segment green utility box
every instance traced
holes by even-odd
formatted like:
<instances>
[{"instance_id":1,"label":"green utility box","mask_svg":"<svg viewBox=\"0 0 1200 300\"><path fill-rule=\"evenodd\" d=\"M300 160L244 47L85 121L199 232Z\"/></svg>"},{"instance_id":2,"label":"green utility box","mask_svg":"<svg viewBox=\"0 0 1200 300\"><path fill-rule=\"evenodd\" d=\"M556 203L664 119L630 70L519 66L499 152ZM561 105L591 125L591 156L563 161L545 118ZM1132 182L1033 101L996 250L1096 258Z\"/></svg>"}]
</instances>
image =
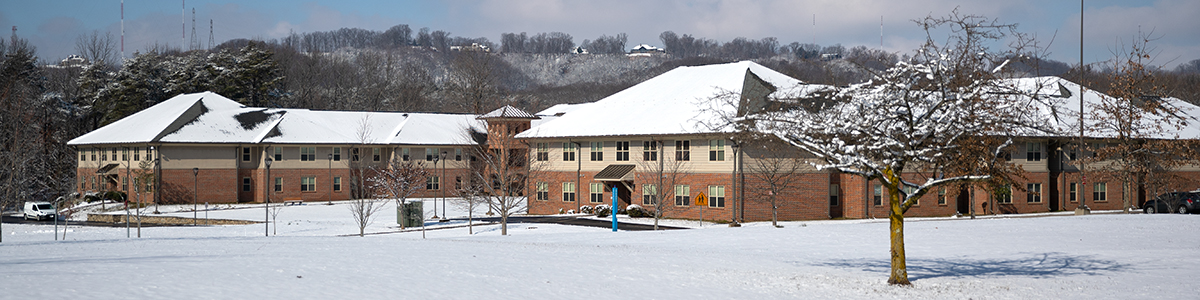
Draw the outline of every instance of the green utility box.
<instances>
[{"instance_id":1,"label":"green utility box","mask_svg":"<svg viewBox=\"0 0 1200 300\"><path fill-rule=\"evenodd\" d=\"M423 225L424 218L423 209L423 202L419 201L412 202L409 202L397 207L397 223L406 228L411 227L418 227Z\"/></svg>"}]
</instances>

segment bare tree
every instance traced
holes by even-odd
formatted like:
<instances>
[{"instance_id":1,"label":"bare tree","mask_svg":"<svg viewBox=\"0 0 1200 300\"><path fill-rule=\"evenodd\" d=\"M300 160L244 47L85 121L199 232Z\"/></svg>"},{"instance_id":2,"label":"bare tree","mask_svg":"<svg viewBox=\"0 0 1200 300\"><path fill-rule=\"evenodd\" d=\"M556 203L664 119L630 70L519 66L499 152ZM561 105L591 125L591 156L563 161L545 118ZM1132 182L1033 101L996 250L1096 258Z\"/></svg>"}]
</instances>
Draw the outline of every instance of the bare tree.
<instances>
[{"instance_id":1,"label":"bare tree","mask_svg":"<svg viewBox=\"0 0 1200 300\"><path fill-rule=\"evenodd\" d=\"M277 217L283 209L285 205L281 202L278 202L270 206L269 212L271 216L271 220L274 226L273 233L275 235L277 235L277 231L278 227Z\"/></svg>"},{"instance_id":2,"label":"bare tree","mask_svg":"<svg viewBox=\"0 0 1200 300\"><path fill-rule=\"evenodd\" d=\"M359 230L360 237L365 235L365 228L373 222L373 216L385 206L386 200L379 198L374 186L366 184L366 179L372 177L366 173L373 169L367 165L365 156L370 156L373 161L375 153L362 153L361 148L353 148L351 155L352 176L358 183L359 193L350 201L349 209ZM371 122L369 115L365 115L360 120L356 135L360 145L368 145L373 142Z\"/></svg>"},{"instance_id":3,"label":"bare tree","mask_svg":"<svg viewBox=\"0 0 1200 300\"><path fill-rule=\"evenodd\" d=\"M93 63L111 66L116 62L116 42L111 32L105 32L102 34L97 30L93 30L92 32L81 35L77 37L75 45L75 50L83 58Z\"/></svg>"},{"instance_id":4,"label":"bare tree","mask_svg":"<svg viewBox=\"0 0 1200 300\"><path fill-rule=\"evenodd\" d=\"M686 195L677 195L676 189L686 181L690 174L689 157L685 158L665 153L664 141L660 140L643 141L643 159L638 160L638 170L635 181L647 183L641 187L643 196L642 206L652 208L654 216L654 230L659 230L659 222L668 212L683 210L690 208L691 202ZM683 196L682 202L678 197Z\"/></svg>"},{"instance_id":5,"label":"bare tree","mask_svg":"<svg viewBox=\"0 0 1200 300\"><path fill-rule=\"evenodd\" d=\"M1198 121L1187 119L1182 111L1179 100L1166 97L1165 89L1154 70L1152 52L1149 43L1153 40L1152 33L1144 33L1134 38L1126 53L1117 53L1112 63L1107 96L1087 110L1099 114L1094 119L1099 123L1089 128L1095 135L1112 134L1116 136L1102 147L1091 145L1096 156L1083 159L1088 165L1097 166L1099 178L1111 178L1122 182L1123 209L1127 212L1134 206L1132 193L1140 182L1151 197L1170 190L1169 185L1181 186L1186 179L1178 176L1173 171L1188 163L1197 161L1200 157L1187 140L1179 140L1178 134L1188 123ZM1177 207L1179 203L1171 203L1171 208Z\"/></svg>"},{"instance_id":6,"label":"bare tree","mask_svg":"<svg viewBox=\"0 0 1200 300\"><path fill-rule=\"evenodd\" d=\"M396 207L403 208L407 203L407 198L425 187L424 180L430 174L419 164L412 161L405 161L392 159L385 167L371 167L373 175L368 181L374 186L376 190L395 200ZM401 229L405 229L405 224L401 223Z\"/></svg>"},{"instance_id":7,"label":"bare tree","mask_svg":"<svg viewBox=\"0 0 1200 300\"><path fill-rule=\"evenodd\" d=\"M741 149L749 159L746 175L751 179L749 185L759 200L769 203L772 213L772 225L778 227L778 210L777 199L780 194L795 189L801 182L802 177L797 173L810 164L804 158L804 153L793 147L789 147L783 142L771 136L754 136L743 144Z\"/></svg>"},{"instance_id":8,"label":"bare tree","mask_svg":"<svg viewBox=\"0 0 1200 300\"><path fill-rule=\"evenodd\" d=\"M489 205L488 197L485 197L480 187L476 185L467 185L457 191L460 197L455 203L459 207L468 211L468 224L469 234L473 234L473 212L480 207Z\"/></svg>"},{"instance_id":9,"label":"bare tree","mask_svg":"<svg viewBox=\"0 0 1200 300\"><path fill-rule=\"evenodd\" d=\"M489 210L500 215L501 223L501 235L507 235L507 223L510 215L527 210L527 198L524 194L525 182L528 176L526 172L528 146L523 142L510 135L503 132L494 132L488 135L486 140L472 138L480 134L472 129L465 129L465 136L477 142L468 150L476 161L471 165L472 188L478 189L480 195L488 205Z\"/></svg>"}]
</instances>

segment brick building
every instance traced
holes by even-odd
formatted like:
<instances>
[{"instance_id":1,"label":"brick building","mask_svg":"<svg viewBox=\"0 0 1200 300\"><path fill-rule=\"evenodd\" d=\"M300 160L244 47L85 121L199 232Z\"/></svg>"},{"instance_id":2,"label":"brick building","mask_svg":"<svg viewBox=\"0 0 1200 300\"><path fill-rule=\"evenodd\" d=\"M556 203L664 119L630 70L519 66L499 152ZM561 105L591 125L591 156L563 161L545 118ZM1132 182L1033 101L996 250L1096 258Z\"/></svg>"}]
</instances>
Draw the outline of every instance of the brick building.
<instances>
[{"instance_id":1,"label":"brick building","mask_svg":"<svg viewBox=\"0 0 1200 300\"><path fill-rule=\"evenodd\" d=\"M416 197L454 196L449 190L467 178L471 147L475 144L470 133L486 133L477 115L382 112L350 112L246 107L214 92L179 95L72 140L67 144L77 150L77 191L83 193L110 191L127 192L131 200L149 202L160 199L159 203L189 203L193 201L216 203L263 202L270 196L273 201L286 200L322 201L351 199L365 193L362 189L365 174L373 167L384 167L389 160L413 161L430 171L425 190L418 191Z\"/></svg>"},{"instance_id":2,"label":"brick building","mask_svg":"<svg viewBox=\"0 0 1200 300\"><path fill-rule=\"evenodd\" d=\"M777 141L758 144L743 140L740 150L737 135L731 128L717 126L722 118L765 107L771 94L800 94L828 87L807 84L751 62L678 68L593 103L555 106L541 112L544 122L516 136L527 141L533 154L529 183L529 212L535 215L574 211L584 206L610 204L613 188L617 189L618 206L649 206L658 201L675 202L665 208L664 217L731 221L735 219L750 221L771 220L773 199L780 220L887 217L888 206L878 182L869 182L857 176L816 169L809 165L813 158L802 153L786 153L792 147ZM1030 134L1017 138L1004 157L1025 171L1016 181L996 190L979 185L946 187L927 194L905 214L912 216L947 216L956 214L1029 213L1071 210L1082 204L1098 210L1121 210L1127 201L1136 207L1148 198L1137 183L1125 183L1090 169L1086 183L1082 180L1071 150L1078 142L1079 136L1041 136ZM1082 95L1087 102L1096 104L1103 95L1057 77L1011 79L1011 85L1037 87L1029 92L1057 100L1055 109L1030 108L1065 133L1078 126L1078 109L1072 113L1068 95ZM1200 139L1200 109L1177 100L1190 124L1168 139ZM1189 190L1200 188L1200 166L1193 164L1180 167L1173 172L1183 178L1170 189ZM906 172L906 181L919 182L935 177L931 170ZM1089 145L1102 144L1112 136L1090 133L1085 140ZM702 206L692 199L703 192L708 198ZM784 188L774 191L770 182L785 181ZM789 165L784 173L770 166ZM671 177L673 182L664 185L660 177Z\"/></svg>"}]
</instances>

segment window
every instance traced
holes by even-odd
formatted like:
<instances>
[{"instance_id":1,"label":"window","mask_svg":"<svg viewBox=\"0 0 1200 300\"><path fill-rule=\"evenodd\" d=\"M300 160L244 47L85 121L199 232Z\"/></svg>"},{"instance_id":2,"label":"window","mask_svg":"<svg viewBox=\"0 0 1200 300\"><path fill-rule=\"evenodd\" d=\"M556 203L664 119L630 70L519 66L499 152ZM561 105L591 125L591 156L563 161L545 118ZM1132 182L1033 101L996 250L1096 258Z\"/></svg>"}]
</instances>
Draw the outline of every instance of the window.
<instances>
[{"instance_id":1,"label":"window","mask_svg":"<svg viewBox=\"0 0 1200 300\"><path fill-rule=\"evenodd\" d=\"M879 183L873 185L873 205L877 206L881 206L882 204L882 187Z\"/></svg>"},{"instance_id":2,"label":"window","mask_svg":"<svg viewBox=\"0 0 1200 300\"><path fill-rule=\"evenodd\" d=\"M689 201L690 187L687 185L675 185L675 206L687 206L690 204Z\"/></svg>"},{"instance_id":3,"label":"window","mask_svg":"<svg viewBox=\"0 0 1200 300\"><path fill-rule=\"evenodd\" d=\"M301 184L301 189L299 189L303 192L308 192L315 191L315 183L316 185L315 177L302 177Z\"/></svg>"},{"instance_id":4,"label":"window","mask_svg":"<svg viewBox=\"0 0 1200 300\"><path fill-rule=\"evenodd\" d=\"M839 184L831 184L829 187L829 206L839 206L840 187Z\"/></svg>"},{"instance_id":5,"label":"window","mask_svg":"<svg viewBox=\"0 0 1200 300\"><path fill-rule=\"evenodd\" d=\"M455 189L460 190L462 189L462 177L460 176L455 176Z\"/></svg>"},{"instance_id":6,"label":"window","mask_svg":"<svg viewBox=\"0 0 1200 300\"><path fill-rule=\"evenodd\" d=\"M462 149L460 148L455 148L455 161L462 161L463 153Z\"/></svg>"},{"instance_id":7,"label":"window","mask_svg":"<svg viewBox=\"0 0 1200 300\"><path fill-rule=\"evenodd\" d=\"M362 148L352 148L351 151L352 157L352 161L359 161L360 159L360 149Z\"/></svg>"},{"instance_id":8,"label":"window","mask_svg":"<svg viewBox=\"0 0 1200 300\"><path fill-rule=\"evenodd\" d=\"M947 203L946 194L946 190L943 186L943 188L939 188L938 193L938 205L946 205Z\"/></svg>"},{"instance_id":9,"label":"window","mask_svg":"<svg viewBox=\"0 0 1200 300\"><path fill-rule=\"evenodd\" d=\"M1098 202L1107 201L1106 193L1107 195L1106 183L1102 182L1094 183L1093 197L1093 201Z\"/></svg>"},{"instance_id":10,"label":"window","mask_svg":"<svg viewBox=\"0 0 1200 300\"><path fill-rule=\"evenodd\" d=\"M429 176L428 178L427 176L426 189L429 190L439 190L440 188L440 178L437 176Z\"/></svg>"},{"instance_id":11,"label":"window","mask_svg":"<svg viewBox=\"0 0 1200 300\"><path fill-rule=\"evenodd\" d=\"M548 200L548 183L543 182L539 182L537 183L536 184L536 200L544 201Z\"/></svg>"},{"instance_id":12,"label":"window","mask_svg":"<svg viewBox=\"0 0 1200 300\"><path fill-rule=\"evenodd\" d=\"M644 184L642 187L643 201L643 205L657 205L657 186L653 184Z\"/></svg>"},{"instance_id":13,"label":"window","mask_svg":"<svg viewBox=\"0 0 1200 300\"><path fill-rule=\"evenodd\" d=\"M122 177L121 180L121 189L124 191L128 192L128 177Z\"/></svg>"},{"instance_id":14,"label":"window","mask_svg":"<svg viewBox=\"0 0 1200 300\"><path fill-rule=\"evenodd\" d=\"M273 160L278 161L282 161L282 157L283 147L272 147L273 149Z\"/></svg>"},{"instance_id":15,"label":"window","mask_svg":"<svg viewBox=\"0 0 1200 300\"><path fill-rule=\"evenodd\" d=\"M629 161L629 141L617 141L616 144L617 151L616 154L616 161Z\"/></svg>"},{"instance_id":16,"label":"window","mask_svg":"<svg viewBox=\"0 0 1200 300\"><path fill-rule=\"evenodd\" d=\"M708 197L708 206L717 208L724 207L725 195L725 190L724 186L709 186L708 188L709 192Z\"/></svg>"},{"instance_id":17,"label":"window","mask_svg":"<svg viewBox=\"0 0 1200 300\"><path fill-rule=\"evenodd\" d=\"M100 161L104 161L108 160L107 152L104 148L100 148L98 151L100 152Z\"/></svg>"},{"instance_id":18,"label":"window","mask_svg":"<svg viewBox=\"0 0 1200 300\"><path fill-rule=\"evenodd\" d=\"M564 182L562 185L562 196L563 194L562 200L568 202L572 202L576 200L575 183L571 182Z\"/></svg>"},{"instance_id":19,"label":"window","mask_svg":"<svg viewBox=\"0 0 1200 300\"><path fill-rule=\"evenodd\" d=\"M569 142L563 142L563 161L576 161L576 144Z\"/></svg>"},{"instance_id":20,"label":"window","mask_svg":"<svg viewBox=\"0 0 1200 300\"><path fill-rule=\"evenodd\" d=\"M283 179L280 177L275 177L274 180L274 189L272 189L276 192L280 192L282 191L283 183Z\"/></svg>"},{"instance_id":21,"label":"window","mask_svg":"<svg viewBox=\"0 0 1200 300\"><path fill-rule=\"evenodd\" d=\"M1041 143L1027 143L1027 161L1041 161Z\"/></svg>"},{"instance_id":22,"label":"window","mask_svg":"<svg viewBox=\"0 0 1200 300\"><path fill-rule=\"evenodd\" d=\"M428 161L433 161L435 157L439 156L438 155L435 148L425 148L425 160Z\"/></svg>"},{"instance_id":23,"label":"window","mask_svg":"<svg viewBox=\"0 0 1200 300\"><path fill-rule=\"evenodd\" d=\"M122 148L122 152L121 159L122 161L126 161L129 160L129 148L125 147L126 148Z\"/></svg>"},{"instance_id":24,"label":"window","mask_svg":"<svg viewBox=\"0 0 1200 300\"><path fill-rule=\"evenodd\" d=\"M139 160L140 152L140 147L134 147L133 150L134 150L133 155L133 161L137 161Z\"/></svg>"},{"instance_id":25,"label":"window","mask_svg":"<svg viewBox=\"0 0 1200 300\"><path fill-rule=\"evenodd\" d=\"M1006 184L999 187L996 194L997 202L1001 204L1012 204L1012 194L1011 190L1012 188L1010 184Z\"/></svg>"},{"instance_id":26,"label":"window","mask_svg":"<svg viewBox=\"0 0 1200 300\"><path fill-rule=\"evenodd\" d=\"M690 141L685 140L683 141L675 141L675 151L676 161L690 161Z\"/></svg>"},{"instance_id":27,"label":"window","mask_svg":"<svg viewBox=\"0 0 1200 300\"><path fill-rule=\"evenodd\" d=\"M332 150L333 157L333 161L340 161L341 159L341 148L339 147L333 147Z\"/></svg>"},{"instance_id":28,"label":"window","mask_svg":"<svg viewBox=\"0 0 1200 300\"><path fill-rule=\"evenodd\" d=\"M603 142L591 142L590 145L591 152L590 153L590 161L603 161Z\"/></svg>"},{"instance_id":29,"label":"window","mask_svg":"<svg viewBox=\"0 0 1200 300\"><path fill-rule=\"evenodd\" d=\"M79 153L79 160L82 161L87 161L87 151L85 150L80 150Z\"/></svg>"},{"instance_id":30,"label":"window","mask_svg":"<svg viewBox=\"0 0 1200 300\"><path fill-rule=\"evenodd\" d=\"M604 202L604 194L603 196L604 189L604 185L601 183L591 183L589 187L590 202L595 203L600 203Z\"/></svg>"},{"instance_id":31,"label":"window","mask_svg":"<svg viewBox=\"0 0 1200 300\"><path fill-rule=\"evenodd\" d=\"M410 148L402 148L401 151L401 160L404 161L408 161L410 160L411 150Z\"/></svg>"},{"instance_id":32,"label":"window","mask_svg":"<svg viewBox=\"0 0 1200 300\"><path fill-rule=\"evenodd\" d=\"M1042 201L1041 196L1041 183L1028 183L1027 186L1027 203L1039 203Z\"/></svg>"},{"instance_id":33,"label":"window","mask_svg":"<svg viewBox=\"0 0 1200 300\"><path fill-rule=\"evenodd\" d=\"M905 196L906 197L910 196L908 195L913 195L916 191L916 187L906 186L902 188ZM913 206L919 206L920 204L920 198L915 198Z\"/></svg>"},{"instance_id":34,"label":"window","mask_svg":"<svg viewBox=\"0 0 1200 300\"><path fill-rule=\"evenodd\" d=\"M334 177L333 180L333 190L336 191L341 191L342 182L341 177Z\"/></svg>"},{"instance_id":35,"label":"window","mask_svg":"<svg viewBox=\"0 0 1200 300\"><path fill-rule=\"evenodd\" d=\"M373 161L379 162L381 158L381 152L380 148L374 148L372 149Z\"/></svg>"},{"instance_id":36,"label":"window","mask_svg":"<svg viewBox=\"0 0 1200 300\"><path fill-rule=\"evenodd\" d=\"M725 161L725 140L710 140L709 147L709 161Z\"/></svg>"},{"instance_id":37,"label":"window","mask_svg":"<svg viewBox=\"0 0 1200 300\"><path fill-rule=\"evenodd\" d=\"M112 160L116 161L118 157L117 154L118 149L114 147L115 148L111 148L111 154Z\"/></svg>"},{"instance_id":38,"label":"window","mask_svg":"<svg viewBox=\"0 0 1200 300\"><path fill-rule=\"evenodd\" d=\"M643 141L643 160L648 161L656 161L658 152L658 143L654 141Z\"/></svg>"},{"instance_id":39,"label":"window","mask_svg":"<svg viewBox=\"0 0 1200 300\"><path fill-rule=\"evenodd\" d=\"M241 153L241 160L244 161L250 161L252 156L251 155L251 148L247 147L243 147ZM137 148L135 148L135 154L135 158L137 155Z\"/></svg>"},{"instance_id":40,"label":"window","mask_svg":"<svg viewBox=\"0 0 1200 300\"><path fill-rule=\"evenodd\" d=\"M536 146L536 160L539 161L548 161L548 154L549 156L548 149L548 143L537 143Z\"/></svg>"},{"instance_id":41,"label":"window","mask_svg":"<svg viewBox=\"0 0 1200 300\"><path fill-rule=\"evenodd\" d=\"M97 151L95 148L91 148L90 151L91 160L93 161L97 161Z\"/></svg>"},{"instance_id":42,"label":"window","mask_svg":"<svg viewBox=\"0 0 1200 300\"><path fill-rule=\"evenodd\" d=\"M315 161L315 147L300 147L301 157L301 161Z\"/></svg>"},{"instance_id":43,"label":"window","mask_svg":"<svg viewBox=\"0 0 1200 300\"><path fill-rule=\"evenodd\" d=\"M1072 182L1069 186L1069 201L1072 202L1077 202L1078 200L1078 183Z\"/></svg>"},{"instance_id":44,"label":"window","mask_svg":"<svg viewBox=\"0 0 1200 300\"><path fill-rule=\"evenodd\" d=\"M244 177L242 180L242 191L245 192L250 192L252 187L251 182L251 178L249 177Z\"/></svg>"}]
</instances>

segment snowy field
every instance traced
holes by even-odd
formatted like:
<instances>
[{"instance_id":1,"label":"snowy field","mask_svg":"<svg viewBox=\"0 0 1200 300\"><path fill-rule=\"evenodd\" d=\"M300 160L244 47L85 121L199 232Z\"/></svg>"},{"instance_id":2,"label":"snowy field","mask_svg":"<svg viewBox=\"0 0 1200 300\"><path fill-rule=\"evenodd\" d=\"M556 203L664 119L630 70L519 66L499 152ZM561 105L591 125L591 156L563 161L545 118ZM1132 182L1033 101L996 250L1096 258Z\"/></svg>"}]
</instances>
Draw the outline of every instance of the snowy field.
<instances>
[{"instance_id":1,"label":"snowy field","mask_svg":"<svg viewBox=\"0 0 1200 300\"><path fill-rule=\"evenodd\" d=\"M613 232L609 229L539 224L515 224L504 237L495 225L477 227L473 236L463 227L415 232L343 236L358 233L345 203L285 207L279 214L278 235L264 237L264 225L142 228L142 238L127 239L125 228L71 227L65 241L54 241L52 225L4 224L0 255L0 299L42 298L121 299L317 299L350 298L385 299L546 299L589 298L648 299L880 299L1197 299L1200 289L1193 279L1200 273L1200 215L1104 215L968 219L910 219L906 229L911 287L886 286L888 268L887 225L883 220L783 222L784 228L773 228L768 221L734 228L709 223L699 229L649 232ZM261 220L265 211L261 207L210 211L208 217ZM390 204L367 232L396 232L394 209ZM695 222L671 221L668 225L700 225ZM451 205L450 216L466 215ZM444 227L464 224L457 221L436 225ZM163 211L177 211L184 207L162 207ZM191 217L191 211L170 214Z\"/></svg>"}]
</instances>

